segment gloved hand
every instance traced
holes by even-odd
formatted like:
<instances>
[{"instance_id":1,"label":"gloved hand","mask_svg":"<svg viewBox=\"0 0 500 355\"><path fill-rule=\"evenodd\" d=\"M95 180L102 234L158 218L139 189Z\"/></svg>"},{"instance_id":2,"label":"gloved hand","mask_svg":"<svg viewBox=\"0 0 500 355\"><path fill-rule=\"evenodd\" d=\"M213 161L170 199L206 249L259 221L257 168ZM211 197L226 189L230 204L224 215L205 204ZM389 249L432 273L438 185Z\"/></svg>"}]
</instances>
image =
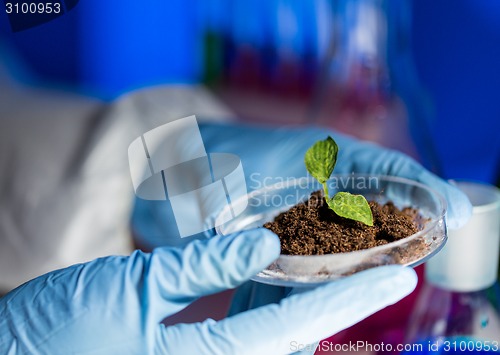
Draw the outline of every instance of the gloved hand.
<instances>
[{"instance_id":1,"label":"gloved hand","mask_svg":"<svg viewBox=\"0 0 500 355\"><path fill-rule=\"evenodd\" d=\"M205 145L208 152L226 152L236 154L241 158L246 177L249 190L254 190L273 182L279 182L281 178L306 176L307 172L303 161L305 153L309 147L319 140L324 140L329 135L335 139L339 147L339 151L334 173L340 174L361 173L399 176L420 182L435 189L445 197L448 203L447 224L449 228L457 228L463 225L471 215L472 207L467 197L458 189L426 170L414 160L402 153L384 148L372 143L365 142L322 128L302 128L304 127L265 129L253 126L212 124L205 124L200 127Z\"/></svg>"},{"instance_id":2,"label":"gloved hand","mask_svg":"<svg viewBox=\"0 0 500 355\"><path fill-rule=\"evenodd\" d=\"M68 354L72 353L119 354L279 354L292 352L350 326L378 310L397 301L412 291L417 283L413 270L396 266L381 267L284 299L280 303L245 312L218 322L211 320L195 324L182 324L166 327L159 323L164 317L178 312L198 297L237 286L272 262L279 254L279 239L264 228L238 234L190 243L184 249L167 247L156 249L151 255L138 251L127 257L108 257L49 273L20 286L0 300L0 354Z\"/></svg>"}]
</instances>

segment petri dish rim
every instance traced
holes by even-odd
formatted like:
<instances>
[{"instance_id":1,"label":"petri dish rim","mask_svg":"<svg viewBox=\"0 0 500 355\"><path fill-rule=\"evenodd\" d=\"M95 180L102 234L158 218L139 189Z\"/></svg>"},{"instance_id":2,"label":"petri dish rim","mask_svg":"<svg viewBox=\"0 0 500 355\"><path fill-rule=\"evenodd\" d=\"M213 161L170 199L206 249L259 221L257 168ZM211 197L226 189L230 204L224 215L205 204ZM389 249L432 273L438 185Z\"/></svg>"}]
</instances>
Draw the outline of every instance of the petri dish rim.
<instances>
[{"instance_id":1,"label":"petri dish rim","mask_svg":"<svg viewBox=\"0 0 500 355\"><path fill-rule=\"evenodd\" d=\"M438 223L445 223L445 216L447 208L447 204L443 195L434 189L426 185L416 181L400 177L375 174L335 174L330 178L371 178L375 177L387 183L397 183L422 189L432 196L435 203L435 209L431 221L428 222L423 229L416 233L403 239L372 248L337 254L311 255L292 255L280 254L279 260L286 260L290 262L302 260L305 258L310 261L333 258L341 256L346 257L350 255L360 258L382 253L406 244L418 238L423 237L437 227ZM301 177L303 178L292 179L281 182L256 190L249 192L246 196L239 199L250 198L269 192L276 190L289 188L306 184L308 187L312 183L318 183L311 177ZM294 284L295 286L308 285L313 285L315 282L310 283L306 282L297 282L293 279L288 281L269 278L257 275L251 279L259 282L277 285L289 285ZM441 250L447 239L445 234L443 243L423 257L400 265L410 266L414 267L424 262ZM223 225L216 227L217 235L225 235L222 230ZM325 282L330 282L335 280L335 278L325 280ZM323 281L319 281L318 284L323 283ZM277 213L280 208L276 208Z\"/></svg>"}]
</instances>

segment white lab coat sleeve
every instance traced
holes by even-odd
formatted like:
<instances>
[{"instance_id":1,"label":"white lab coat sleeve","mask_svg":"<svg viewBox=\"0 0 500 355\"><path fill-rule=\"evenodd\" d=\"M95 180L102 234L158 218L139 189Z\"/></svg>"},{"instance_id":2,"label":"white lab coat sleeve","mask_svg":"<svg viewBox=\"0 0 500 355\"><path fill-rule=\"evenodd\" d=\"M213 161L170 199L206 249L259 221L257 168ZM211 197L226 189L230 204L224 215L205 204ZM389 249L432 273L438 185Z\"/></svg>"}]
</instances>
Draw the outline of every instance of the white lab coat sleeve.
<instances>
[{"instance_id":1,"label":"white lab coat sleeve","mask_svg":"<svg viewBox=\"0 0 500 355\"><path fill-rule=\"evenodd\" d=\"M40 274L75 263L110 254L127 254L132 249L125 222L134 195L126 173L127 164L116 159L117 150L125 144L119 136L119 126L104 140L98 141L99 131L108 129L103 112L104 105L99 102L65 94L36 91L23 88L9 94L3 93L0 102L0 289L7 290Z\"/></svg>"},{"instance_id":2,"label":"white lab coat sleeve","mask_svg":"<svg viewBox=\"0 0 500 355\"><path fill-rule=\"evenodd\" d=\"M36 90L14 84L0 88L0 293L48 271L109 254L128 254L132 247L129 224L130 213L134 199L134 193L129 171L127 152L128 146L134 139L150 129L175 119L194 114L226 121L233 115L203 88L198 86L156 87L126 95L110 105L99 101L65 93Z\"/></svg>"}]
</instances>

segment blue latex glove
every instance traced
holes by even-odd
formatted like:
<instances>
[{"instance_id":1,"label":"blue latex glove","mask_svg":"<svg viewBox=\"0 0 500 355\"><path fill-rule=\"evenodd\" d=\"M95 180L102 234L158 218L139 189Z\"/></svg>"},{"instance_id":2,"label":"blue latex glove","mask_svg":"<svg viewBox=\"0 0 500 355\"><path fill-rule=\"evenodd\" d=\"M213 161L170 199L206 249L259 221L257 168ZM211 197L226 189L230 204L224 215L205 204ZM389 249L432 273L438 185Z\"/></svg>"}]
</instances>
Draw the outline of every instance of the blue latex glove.
<instances>
[{"instance_id":1,"label":"blue latex glove","mask_svg":"<svg viewBox=\"0 0 500 355\"><path fill-rule=\"evenodd\" d=\"M329 134L338 142L339 152L334 173L365 173L398 176L418 181L435 189L444 195L448 203L447 224L449 228L456 228L464 224L471 215L472 208L467 198L460 190L432 174L411 158L399 152L383 148L374 144L359 141L323 128L266 128L231 124L201 124L200 128L207 152L211 153L220 152L237 154L241 159L245 173L248 190L253 190L278 182L280 178L304 177L307 173L303 161L306 150L318 140L324 140ZM137 200L132 222L139 243L147 249L163 245L178 245L199 237L181 239L178 234L169 202L147 201Z\"/></svg>"},{"instance_id":2,"label":"blue latex glove","mask_svg":"<svg viewBox=\"0 0 500 355\"><path fill-rule=\"evenodd\" d=\"M242 313L218 322L211 320L194 324L182 324L166 327L160 324L162 319L181 310L198 297L237 286L272 262L279 254L279 239L264 228L222 238L217 237L191 243L183 249L167 247L157 249L151 254L136 252L129 257L108 257L49 273L19 287L0 300L0 354L7 354L157 354L280 354L292 352L350 326L380 309L397 301L412 291L416 284L416 276L412 270L396 266L373 269L311 291L286 298L279 303Z\"/></svg>"}]
</instances>

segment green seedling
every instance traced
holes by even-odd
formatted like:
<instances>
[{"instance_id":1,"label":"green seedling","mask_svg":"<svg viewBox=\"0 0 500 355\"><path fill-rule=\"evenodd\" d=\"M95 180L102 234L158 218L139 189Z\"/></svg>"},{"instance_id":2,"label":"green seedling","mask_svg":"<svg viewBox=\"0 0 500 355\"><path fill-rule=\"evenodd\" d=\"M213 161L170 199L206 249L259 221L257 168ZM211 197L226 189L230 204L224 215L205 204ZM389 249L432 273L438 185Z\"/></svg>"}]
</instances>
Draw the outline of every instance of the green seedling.
<instances>
[{"instance_id":1,"label":"green seedling","mask_svg":"<svg viewBox=\"0 0 500 355\"><path fill-rule=\"evenodd\" d=\"M329 136L326 140L316 142L306 153L304 160L306 168L310 174L322 184L325 199L329 208L335 212L339 216L361 222L369 226L373 226L373 217L372 212L368 203L364 196L351 194L347 192L338 192L332 197L329 196L327 182L333 172L337 159L338 147L334 139Z\"/></svg>"}]
</instances>

